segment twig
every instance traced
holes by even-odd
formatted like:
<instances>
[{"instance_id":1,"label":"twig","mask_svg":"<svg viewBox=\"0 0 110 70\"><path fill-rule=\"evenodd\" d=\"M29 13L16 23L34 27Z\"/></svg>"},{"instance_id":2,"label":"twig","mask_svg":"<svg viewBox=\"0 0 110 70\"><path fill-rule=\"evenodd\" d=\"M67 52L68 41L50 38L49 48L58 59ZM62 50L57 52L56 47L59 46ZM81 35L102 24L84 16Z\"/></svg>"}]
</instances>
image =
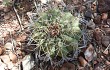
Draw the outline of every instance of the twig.
<instances>
[{"instance_id":1,"label":"twig","mask_svg":"<svg viewBox=\"0 0 110 70\"><path fill-rule=\"evenodd\" d=\"M19 16L15 7L13 7L15 13L17 17L21 30L24 30L24 28L23 28L21 20Z\"/></svg>"},{"instance_id":2,"label":"twig","mask_svg":"<svg viewBox=\"0 0 110 70\"><path fill-rule=\"evenodd\" d=\"M37 9L39 9L37 7L36 0L34 0L34 4L36 8L36 12L38 13Z\"/></svg>"},{"instance_id":3,"label":"twig","mask_svg":"<svg viewBox=\"0 0 110 70\"><path fill-rule=\"evenodd\" d=\"M31 22L30 26L34 25L34 23L32 19L32 15L35 14L33 15L37 15L37 13L27 12L27 16L29 17L30 24Z\"/></svg>"},{"instance_id":4,"label":"twig","mask_svg":"<svg viewBox=\"0 0 110 70\"><path fill-rule=\"evenodd\" d=\"M104 51L104 52L108 50L110 46L110 43L108 46Z\"/></svg>"}]
</instances>

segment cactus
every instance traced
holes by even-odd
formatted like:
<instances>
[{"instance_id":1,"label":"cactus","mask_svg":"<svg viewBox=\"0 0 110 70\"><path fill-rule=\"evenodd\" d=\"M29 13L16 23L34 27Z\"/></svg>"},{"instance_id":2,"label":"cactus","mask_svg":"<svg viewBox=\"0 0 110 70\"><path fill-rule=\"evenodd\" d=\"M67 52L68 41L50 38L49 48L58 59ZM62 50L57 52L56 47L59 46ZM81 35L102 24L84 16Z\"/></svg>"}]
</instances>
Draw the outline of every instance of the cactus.
<instances>
[{"instance_id":1,"label":"cactus","mask_svg":"<svg viewBox=\"0 0 110 70\"><path fill-rule=\"evenodd\" d=\"M78 49L78 43L81 37L81 31L79 27L79 19L73 16L71 13L67 12L63 12L58 9L49 9L48 11L39 13L39 17L37 21L36 20L34 28L35 30L33 32L32 37L35 42L36 42L37 48L38 48L46 54L49 54L52 59L52 56L59 56L65 58L63 57L67 57L67 54L71 51L76 51L74 50Z\"/></svg>"}]
</instances>

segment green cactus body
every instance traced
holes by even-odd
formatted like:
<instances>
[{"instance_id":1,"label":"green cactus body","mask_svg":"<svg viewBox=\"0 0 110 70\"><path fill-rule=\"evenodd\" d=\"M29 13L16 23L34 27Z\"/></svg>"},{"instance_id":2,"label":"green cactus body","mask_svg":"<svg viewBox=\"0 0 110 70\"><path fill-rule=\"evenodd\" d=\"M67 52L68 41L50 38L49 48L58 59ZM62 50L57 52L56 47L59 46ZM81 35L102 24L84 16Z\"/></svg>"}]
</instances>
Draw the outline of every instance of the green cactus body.
<instances>
[{"instance_id":1,"label":"green cactus body","mask_svg":"<svg viewBox=\"0 0 110 70\"><path fill-rule=\"evenodd\" d=\"M49 56L54 56L56 55L62 57L66 57L69 52L77 49L78 47L78 43L81 37L81 32L79 26L79 19L73 16L71 13L67 12L62 12L58 9L52 9L50 10L49 10L45 12L42 12L38 15L40 16L37 22L35 22L35 27L33 28L36 28L33 32L32 36L34 40L35 42L36 40L37 47L41 49L40 50L44 52L45 53L47 53L51 55Z\"/></svg>"}]
</instances>

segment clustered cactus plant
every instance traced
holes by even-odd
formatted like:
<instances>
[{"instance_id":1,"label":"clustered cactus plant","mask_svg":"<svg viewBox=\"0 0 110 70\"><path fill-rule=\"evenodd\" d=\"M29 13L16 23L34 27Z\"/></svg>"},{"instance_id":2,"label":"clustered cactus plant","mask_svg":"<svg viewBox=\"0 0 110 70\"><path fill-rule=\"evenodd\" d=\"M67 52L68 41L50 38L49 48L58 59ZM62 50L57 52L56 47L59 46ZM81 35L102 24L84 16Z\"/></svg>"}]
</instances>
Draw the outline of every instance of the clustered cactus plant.
<instances>
[{"instance_id":1,"label":"clustered cactus plant","mask_svg":"<svg viewBox=\"0 0 110 70\"><path fill-rule=\"evenodd\" d=\"M35 23L34 30L32 36L33 39L36 43L37 48L39 48L39 50L44 52L45 54L49 54L51 58L56 57L58 56L63 58L67 57L67 54L72 51L76 51L74 50L78 49L78 43L81 37L81 32L79 26L79 19L73 16L71 13L67 12L60 11L59 9L54 8L52 9L47 10L49 11L39 13L38 17L39 15L39 17Z\"/></svg>"}]
</instances>

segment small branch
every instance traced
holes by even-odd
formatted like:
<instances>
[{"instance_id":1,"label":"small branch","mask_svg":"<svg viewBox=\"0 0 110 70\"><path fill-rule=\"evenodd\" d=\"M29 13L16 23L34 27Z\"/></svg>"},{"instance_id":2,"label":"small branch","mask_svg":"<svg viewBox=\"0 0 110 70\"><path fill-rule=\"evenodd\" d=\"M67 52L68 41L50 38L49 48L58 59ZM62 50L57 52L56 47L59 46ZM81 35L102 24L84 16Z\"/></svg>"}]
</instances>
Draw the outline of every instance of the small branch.
<instances>
[{"instance_id":1,"label":"small branch","mask_svg":"<svg viewBox=\"0 0 110 70\"><path fill-rule=\"evenodd\" d=\"M15 7L13 7L15 13L17 17L21 30L24 30L24 28L23 28L21 20L19 16Z\"/></svg>"},{"instance_id":2,"label":"small branch","mask_svg":"<svg viewBox=\"0 0 110 70\"><path fill-rule=\"evenodd\" d=\"M110 43L108 46L104 51L104 52L108 50L110 47Z\"/></svg>"}]
</instances>

